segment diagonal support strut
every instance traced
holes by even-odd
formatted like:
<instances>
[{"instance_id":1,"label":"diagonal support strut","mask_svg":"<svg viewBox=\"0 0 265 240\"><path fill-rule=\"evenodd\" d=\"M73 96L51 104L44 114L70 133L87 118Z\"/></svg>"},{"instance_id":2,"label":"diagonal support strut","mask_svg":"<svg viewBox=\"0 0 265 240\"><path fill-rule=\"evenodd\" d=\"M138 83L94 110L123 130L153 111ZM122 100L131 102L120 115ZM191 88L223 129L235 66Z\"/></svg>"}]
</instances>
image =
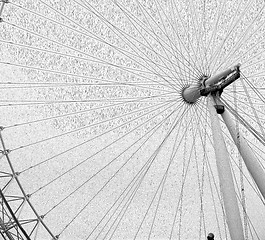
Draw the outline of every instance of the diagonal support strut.
<instances>
[{"instance_id":1,"label":"diagonal support strut","mask_svg":"<svg viewBox=\"0 0 265 240\"><path fill-rule=\"evenodd\" d=\"M232 240L244 240L243 228L235 190L231 169L230 164L229 156L222 133L220 122L215 108L215 102L213 96L209 94L208 102L208 106L210 114L211 124L213 136L215 154L216 158L216 163L218 172L220 187L221 192L224 204L226 219L230 235Z\"/></svg>"}]
</instances>

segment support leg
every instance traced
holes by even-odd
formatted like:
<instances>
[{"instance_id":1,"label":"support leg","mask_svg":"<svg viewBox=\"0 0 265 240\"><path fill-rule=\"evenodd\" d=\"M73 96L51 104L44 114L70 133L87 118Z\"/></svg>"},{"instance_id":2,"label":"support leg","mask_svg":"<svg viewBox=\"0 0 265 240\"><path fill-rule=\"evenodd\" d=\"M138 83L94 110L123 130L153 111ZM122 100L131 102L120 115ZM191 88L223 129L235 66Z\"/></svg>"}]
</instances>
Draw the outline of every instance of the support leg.
<instances>
[{"instance_id":1,"label":"support leg","mask_svg":"<svg viewBox=\"0 0 265 240\"><path fill-rule=\"evenodd\" d=\"M243 229L238 205L234 185L232 174L229 161L229 156L223 137L220 122L214 106L215 104L213 97L210 94L208 105L210 114L214 145L216 160L217 168L219 177L220 187L224 203L225 213L230 235L232 240L243 240L244 238Z\"/></svg>"},{"instance_id":2,"label":"support leg","mask_svg":"<svg viewBox=\"0 0 265 240\"><path fill-rule=\"evenodd\" d=\"M238 148L239 151L242 157L249 172L253 178L257 185L265 201L265 173L261 166L260 165L255 155L249 146L247 142L243 136L239 133L233 120L232 120L228 111L224 111L221 115L233 139Z\"/></svg>"}]
</instances>

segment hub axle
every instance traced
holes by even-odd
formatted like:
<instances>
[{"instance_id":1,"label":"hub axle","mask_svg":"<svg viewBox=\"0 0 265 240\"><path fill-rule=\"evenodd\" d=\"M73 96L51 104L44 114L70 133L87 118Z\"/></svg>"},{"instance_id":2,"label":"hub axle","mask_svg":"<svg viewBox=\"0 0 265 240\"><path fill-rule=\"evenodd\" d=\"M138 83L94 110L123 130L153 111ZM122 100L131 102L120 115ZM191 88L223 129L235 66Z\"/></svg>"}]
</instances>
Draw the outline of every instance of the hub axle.
<instances>
[{"instance_id":1,"label":"hub axle","mask_svg":"<svg viewBox=\"0 0 265 240\"><path fill-rule=\"evenodd\" d=\"M211 93L214 93L219 92L219 94L221 94L224 88L228 86L240 77L240 64L238 64L233 67L222 72L216 75L211 77L203 76L199 81L197 84L190 85L186 87L182 90L182 97L184 101L190 104L192 104L196 102L201 96L206 96Z\"/></svg>"}]
</instances>

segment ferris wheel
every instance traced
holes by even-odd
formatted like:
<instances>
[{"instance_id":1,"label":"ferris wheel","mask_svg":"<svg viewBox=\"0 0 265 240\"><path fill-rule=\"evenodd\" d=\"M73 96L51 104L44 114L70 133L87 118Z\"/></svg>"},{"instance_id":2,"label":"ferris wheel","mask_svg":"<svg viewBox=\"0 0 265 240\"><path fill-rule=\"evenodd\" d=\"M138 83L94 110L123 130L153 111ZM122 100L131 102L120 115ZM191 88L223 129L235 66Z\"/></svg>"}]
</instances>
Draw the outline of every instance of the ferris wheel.
<instances>
[{"instance_id":1,"label":"ferris wheel","mask_svg":"<svg viewBox=\"0 0 265 240\"><path fill-rule=\"evenodd\" d=\"M69 240L106 239L243 239L265 239L265 170L265 4L264 0L198 0L194 1L152 0L1 0L0 19L0 201L0 232L3 239Z\"/></svg>"}]
</instances>

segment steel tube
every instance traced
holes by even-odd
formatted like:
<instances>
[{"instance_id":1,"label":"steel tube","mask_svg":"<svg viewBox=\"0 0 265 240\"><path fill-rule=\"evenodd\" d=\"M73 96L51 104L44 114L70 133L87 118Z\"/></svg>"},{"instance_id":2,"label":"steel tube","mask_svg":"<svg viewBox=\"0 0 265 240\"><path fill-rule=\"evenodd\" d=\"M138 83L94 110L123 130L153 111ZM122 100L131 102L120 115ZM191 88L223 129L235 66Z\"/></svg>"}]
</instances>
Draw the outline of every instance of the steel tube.
<instances>
[{"instance_id":1,"label":"steel tube","mask_svg":"<svg viewBox=\"0 0 265 240\"><path fill-rule=\"evenodd\" d=\"M205 81L205 85L206 87L211 86L217 83L223 78L227 77L227 76L235 71L240 67L240 64L238 64L233 67L222 72L215 75L211 77Z\"/></svg>"},{"instance_id":2,"label":"steel tube","mask_svg":"<svg viewBox=\"0 0 265 240\"><path fill-rule=\"evenodd\" d=\"M212 95L209 95L208 102L208 106L210 114L211 124L213 136L215 154L216 158L216 163L218 172L220 188L224 203L226 218L227 223L231 239L234 240L244 240L243 228L236 196L236 194L232 174L229 160L229 156L222 133L221 127L218 116L214 107L215 103Z\"/></svg>"},{"instance_id":3,"label":"steel tube","mask_svg":"<svg viewBox=\"0 0 265 240\"><path fill-rule=\"evenodd\" d=\"M7 2L3 1L0 8L0 19L1 17L3 12L4 6L6 3Z\"/></svg>"},{"instance_id":4,"label":"steel tube","mask_svg":"<svg viewBox=\"0 0 265 240\"><path fill-rule=\"evenodd\" d=\"M264 199L265 199L265 173L258 161L257 158L249 146L245 138L239 133L233 120L232 120L228 111L223 111L225 112L221 115L239 151L242 157L249 172L253 178L257 185Z\"/></svg>"}]
</instances>

